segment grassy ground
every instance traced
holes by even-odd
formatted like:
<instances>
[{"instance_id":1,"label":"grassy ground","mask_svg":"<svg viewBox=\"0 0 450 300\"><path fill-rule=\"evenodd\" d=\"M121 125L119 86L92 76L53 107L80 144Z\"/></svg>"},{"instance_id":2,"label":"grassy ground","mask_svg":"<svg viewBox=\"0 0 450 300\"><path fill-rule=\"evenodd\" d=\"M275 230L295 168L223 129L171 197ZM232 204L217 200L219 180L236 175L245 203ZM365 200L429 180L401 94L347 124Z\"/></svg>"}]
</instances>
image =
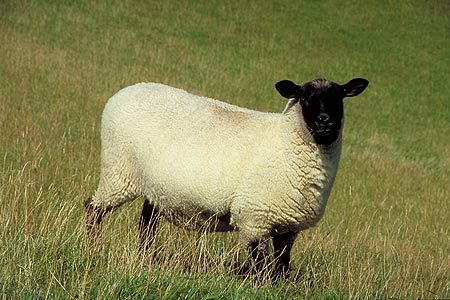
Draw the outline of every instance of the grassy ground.
<instances>
[{"instance_id":1,"label":"grassy ground","mask_svg":"<svg viewBox=\"0 0 450 300\"><path fill-rule=\"evenodd\" d=\"M449 6L447 1L237 1L20 1L0 1L0 299L308 299L450 299L450 213L449 209L450 153ZM272 86L277 80L290 79L299 82L323 76L341 83L355 77L366 77L372 83L362 96L347 101L344 146L340 170L325 216L318 226L301 234L293 249L293 280L272 285L232 274L232 265L245 260L245 255L235 250L236 234L198 235L163 223L158 254L154 260L140 258L137 251L137 222L141 201L126 205L105 222L103 249L94 251L86 246L83 223L83 201L96 187L99 169L99 131L101 111L107 99L122 87L141 81L159 81L196 93L264 111L280 111L285 103Z\"/></svg>"}]
</instances>

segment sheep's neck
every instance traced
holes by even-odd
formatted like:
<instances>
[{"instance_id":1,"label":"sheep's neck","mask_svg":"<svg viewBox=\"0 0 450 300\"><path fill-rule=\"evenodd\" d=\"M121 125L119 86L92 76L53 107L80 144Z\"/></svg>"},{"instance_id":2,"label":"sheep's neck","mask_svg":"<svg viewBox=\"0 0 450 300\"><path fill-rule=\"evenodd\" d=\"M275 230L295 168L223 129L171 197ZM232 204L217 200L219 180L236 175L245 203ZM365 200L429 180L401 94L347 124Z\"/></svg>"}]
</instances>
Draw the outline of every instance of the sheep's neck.
<instances>
[{"instance_id":1,"label":"sheep's neck","mask_svg":"<svg viewBox=\"0 0 450 300\"><path fill-rule=\"evenodd\" d=\"M298 212L298 220L301 230L312 226L319 221L323 214L334 182L338 167L341 150L342 135L340 133L336 141L328 146L316 144L310 134L306 127L298 117L293 119L290 115L290 124L289 137L290 143L294 146L289 155L288 163L291 171L288 176L291 188L288 192L287 201L291 202L288 206L295 207Z\"/></svg>"}]
</instances>

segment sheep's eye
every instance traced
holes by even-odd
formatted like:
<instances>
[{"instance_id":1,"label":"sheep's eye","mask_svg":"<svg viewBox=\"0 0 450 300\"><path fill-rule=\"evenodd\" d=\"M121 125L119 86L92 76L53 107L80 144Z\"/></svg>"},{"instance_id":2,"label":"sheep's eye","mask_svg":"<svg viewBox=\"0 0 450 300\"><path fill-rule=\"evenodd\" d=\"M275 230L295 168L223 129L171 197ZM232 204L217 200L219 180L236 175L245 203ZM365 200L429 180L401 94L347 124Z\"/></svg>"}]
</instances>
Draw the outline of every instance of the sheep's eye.
<instances>
[{"instance_id":1,"label":"sheep's eye","mask_svg":"<svg viewBox=\"0 0 450 300\"><path fill-rule=\"evenodd\" d=\"M309 106L310 102L310 99L306 97L301 97L299 100L299 101L304 107Z\"/></svg>"}]
</instances>

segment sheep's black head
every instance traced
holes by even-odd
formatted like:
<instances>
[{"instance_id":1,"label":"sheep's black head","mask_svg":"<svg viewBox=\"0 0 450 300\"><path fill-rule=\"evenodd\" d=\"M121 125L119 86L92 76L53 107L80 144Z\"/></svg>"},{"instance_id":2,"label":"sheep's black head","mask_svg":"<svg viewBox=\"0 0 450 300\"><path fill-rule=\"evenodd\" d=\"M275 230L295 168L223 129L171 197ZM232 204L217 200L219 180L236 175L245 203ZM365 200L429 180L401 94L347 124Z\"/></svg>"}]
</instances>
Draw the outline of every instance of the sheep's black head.
<instances>
[{"instance_id":1,"label":"sheep's black head","mask_svg":"<svg viewBox=\"0 0 450 300\"><path fill-rule=\"evenodd\" d=\"M275 86L279 93L284 97L290 99L295 103L299 102L302 108L302 112L305 123L314 140L319 144L329 145L335 141L339 135L342 126L343 114L343 99L346 97L351 97L359 95L367 87L368 83L367 79L356 78L343 85L323 79L318 79L305 83L301 85L297 85L291 81L285 80L278 82Z\"/></svg>"}]
</instances>

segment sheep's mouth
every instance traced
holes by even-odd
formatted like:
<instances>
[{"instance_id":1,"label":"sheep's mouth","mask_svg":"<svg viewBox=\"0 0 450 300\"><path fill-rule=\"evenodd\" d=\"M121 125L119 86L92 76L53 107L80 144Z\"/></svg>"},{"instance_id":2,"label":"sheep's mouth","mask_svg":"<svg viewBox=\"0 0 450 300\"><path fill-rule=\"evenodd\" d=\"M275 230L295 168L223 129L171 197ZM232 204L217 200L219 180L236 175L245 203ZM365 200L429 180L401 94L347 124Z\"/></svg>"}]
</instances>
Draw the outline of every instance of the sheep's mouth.
<instances>
[{"instance_id":1,"label":"sheep's mouth","mask_svg":"<svg viewBox=\"0 0 450 300\"><path fill-rule=\"evenodd\" d=\"M315 132L318 134L327 134L331 132L332 130L329 128L319 128L321 129L317 129Z\"/></svg>"},{"instance_id":2,"label":"sheep's mouth","mask_svg":"<svg viewBox=\"0 0 450 300\"><path fill-rule=\"evenodd\" d=\"M308 129L312 136L315 137L325 137L329 135L333 132L332 128L331 128L327 126L319 126L321 127L315 126L308 126Z\"/></svg>"},{"instance_id":3,"label":"sheep's mouth","mask_svg":"<svg viewBox=\"0 0 450 300\"><path fill-rule=\"evenodd\" d=\"M328 136L334 132L331 128L320 128L313 131L313 133L314 136L319 136L324 137Z\"/></svg>"},{"instance_id":4,"label":"sheep's mouth","mask_svg":"<svg viewBox=\"0 0 450 300\"><path fill-rule=\"evenodd\" d=\"M312 130L311 129L311 134L316 142L319 144L323 144L328 145L334 142L338 136L339 130L337 130L331 127L323 127Z\"/></svg>"}]
</instances>

